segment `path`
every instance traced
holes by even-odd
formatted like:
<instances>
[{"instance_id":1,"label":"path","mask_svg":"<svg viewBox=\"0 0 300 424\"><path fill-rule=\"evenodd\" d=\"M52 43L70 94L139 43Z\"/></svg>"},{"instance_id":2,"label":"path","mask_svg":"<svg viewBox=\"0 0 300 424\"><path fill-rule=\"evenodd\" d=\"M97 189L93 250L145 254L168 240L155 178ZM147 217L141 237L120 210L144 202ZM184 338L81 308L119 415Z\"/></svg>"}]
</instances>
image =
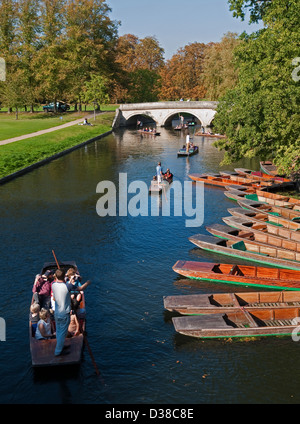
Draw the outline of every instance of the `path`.
<instances>
[{"instance_id":1,"label":"path","mask_svg":"<svg viewBox=\"0 0 300 424\"><path fill-rule=\"evenodd\" d=\"M21 136L8 139L4 140L0 140L0 145L4 145L7 144L26 139L31 138L48 133L49 133L65 128L72 126L77 125L84 121L85 118L90 119L94 117L94 114L92 114L81 118L74 121L68 122L68 123L57 126L47 129L38 131L30 134L26 134Z\"/></svg>"}]
</instances>

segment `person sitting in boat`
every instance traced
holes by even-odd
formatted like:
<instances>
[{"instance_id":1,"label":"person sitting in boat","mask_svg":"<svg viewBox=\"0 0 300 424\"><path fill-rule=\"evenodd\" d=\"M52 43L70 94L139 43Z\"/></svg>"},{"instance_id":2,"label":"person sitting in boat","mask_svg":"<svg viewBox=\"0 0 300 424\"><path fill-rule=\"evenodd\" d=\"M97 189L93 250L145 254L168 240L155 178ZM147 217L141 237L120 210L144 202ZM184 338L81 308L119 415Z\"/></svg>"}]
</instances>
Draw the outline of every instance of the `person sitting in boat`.
<instances>
[{"instance_id":1,"label":"person sitting in boat","mask_svg":"<svg viewBox=\"0 0 300 424\"><path fill-rule=\"evenodd\" d=\"M68 329L67 338L70 338L74 336L78 336L80 333L80 327L78 319L75 312L73 311L71 311L70 319L70 323Z\"/></svg>"},{"instance_id":2,"label":"person sitting in boat","mask_svg":"<svg viewBox=\"0 0 300 424\"><path fill-rule=\"evenodd\" d=\"M37 326L35 334L35 338L38 340L43 340L51 338L53 338L53 335L51 326L50 315L49 311L43 308L40 311L39 315L40 319L37 324Z\"/></svg>"},{"instance_id":3,"label":"person sitting in boat","mask_svg":"<svg viewBox=\"0 0 300 424\"><path fill-rule=\"evenodd\" d=\"M39 304L41 308L50 309L51 292L51 288L53 280L53 271L48 270L42 275L38 274L35 279L32 291L33 293L34 302Z\"/></svg>"},{"instance_id":4,"label":"person sitting in boat","mask_svg":"<svg viewBox=\"0 0 300 424\"><path fill-rule=\"evenodd\" d=\"M33 336L35 336L37 325L40 318L39 319L40 306L39 304L34 302L31 306L30 309L29 319L31 323L32 333Z\"/></svg>"},{"instance_id":5,"label":"person sitting in boat","mask_svg":"<svg viewBox=\"0 0 300 424\"><path fill-rule=\"evenodd\" d=\"M76 310L78 307L82 298L82 296L78 288L81 286L81 279L80 275L76 272L75 268L70 268L66 273L66 283L69 283L73 285L73 289L70 290L71 298L72 310Z\"/></svg>"},{"instance_id":6,"label":"person sitting in boat","mask_svg":"<svg viewBox=\"0 0 300 424\"><path fill-rule=\"evenodd\" d=\"M166 173L163 175L163 178L169 182L170 183L172 181L173 177L173 175L170 171L170 169L167 169Z\"/></svg>"}]
</instances>

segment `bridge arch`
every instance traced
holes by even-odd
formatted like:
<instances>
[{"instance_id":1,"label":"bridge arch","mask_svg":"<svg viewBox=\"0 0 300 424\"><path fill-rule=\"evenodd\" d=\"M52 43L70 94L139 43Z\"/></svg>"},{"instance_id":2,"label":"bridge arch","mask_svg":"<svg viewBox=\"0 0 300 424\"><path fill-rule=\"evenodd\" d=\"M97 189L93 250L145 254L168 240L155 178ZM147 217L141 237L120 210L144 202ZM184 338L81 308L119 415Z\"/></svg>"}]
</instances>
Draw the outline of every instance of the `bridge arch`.
<instances>
[{"instance_id":1,"label":"bridge arch","mask_svg":"<svg viewBox=\"0 0 300 424\"><path fill-rule=\"evenodd\" d=\"M186 102L178 101L180 102L161 102L132 104L126 104L120 105L119 109L117 109L115 118L113 123L113 127L119 127L131 125L135 123L134 120L137 120L139 116L145 116L155 122L158 127L165 126L170 123L171 118L175 116L179 113L186 113L195 117L203 127L209 127L216 113L218 102L203 101L195 102L194 101Z\"/></svg>"}]
</instances>

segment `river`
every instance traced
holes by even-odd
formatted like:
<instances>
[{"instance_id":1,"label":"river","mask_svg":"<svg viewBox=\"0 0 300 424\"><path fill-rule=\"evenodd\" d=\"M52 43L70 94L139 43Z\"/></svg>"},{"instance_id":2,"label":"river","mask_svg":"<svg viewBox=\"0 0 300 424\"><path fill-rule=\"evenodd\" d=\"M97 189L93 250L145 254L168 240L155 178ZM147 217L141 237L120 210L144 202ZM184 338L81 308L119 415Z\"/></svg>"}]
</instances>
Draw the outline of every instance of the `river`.
<instances>
[{"instance_id":1,"label":"river","mask_svg":"<svg viewBox=\"0 0 300 424\"><path fill-rule=\"evenodd\" d=\"M0 187L1 205L1 272L0 315L6 322L6 341L0 343L1 355L0 404L169 404L300 403L298 355L300 344L289 338L265 338L243 341L208 340L202 341L176 334L171 319L172 315L163 309L163 296L182 294L195 294L244 290L238 287L181 279L171 268L177 260L226 261L216 255L201 253L187 238L195 233L205 233L205 225L222 222L222 217L230 215L226 210L235 204L225 197L222 188L204 187L204 224L197 228L186 227L186 216L98 216L96 206L100 196L96 191L98 183L105 180L118 184L120 173L127 173L128 182L139 180L149 184L159 160L174 173L174 181L189 181L188 173L218 172L223 155L213 145L215 139L195 137L195 144L199 145L200 153L190 158L177 158L176 152L184 142L184 134L162 128L160 137L142 137L134 130L127 129L117 132L33 171ZM53 261L52 248L59 260L75 260L84 279L93 281L86 291L88 341L101 374L97 378L93 363L86 348L79 368L42 370L32 368L28 337L28 318L33 280L45 261ZM259 161L245 160L226 169L238 166L259 170Z\"/></svg>"}]
</instances>

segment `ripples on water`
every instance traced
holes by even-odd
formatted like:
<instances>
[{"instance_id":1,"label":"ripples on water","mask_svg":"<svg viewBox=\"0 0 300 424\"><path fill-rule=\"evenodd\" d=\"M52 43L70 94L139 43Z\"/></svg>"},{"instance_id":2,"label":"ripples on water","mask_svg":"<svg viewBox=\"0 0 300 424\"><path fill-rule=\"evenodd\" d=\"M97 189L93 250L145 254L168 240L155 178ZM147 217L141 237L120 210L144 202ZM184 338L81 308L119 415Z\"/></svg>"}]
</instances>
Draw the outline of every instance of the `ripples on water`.
<instances>
[{"instance_id":1,"label":"ripples on water","mask_svg":"<svg viewBox=\"0 0 300 424\"><path fill-rule=\"evenodd\" d=\"M5 318L7 326L7 341L0 344L1 354L1 376L0 403L160 403L169 404L230 403L297 403L300 399L298 384L299 372L297 365L299 345L288 338L274 338L232 342L209 340L201 341L176 334L171 321L172 314L163 311L163 296L181 294L242 290L232 286L195 282L178 277L171 268L178 259L189 260L220 261L220 256L201 253L187 238L196 233L205 233L205 225L222 222L220 217L228 215L227 208L234 206L219 188L205 188L205 223L199 228L185 228L185 217L99 217L96 213L96 203L99 198L95 188L100 181L106 180L118 183L119 172L128 173L128 182L139 180L150 183L158 160L175 174L174 180L188 181L188 172L218 172L222 154L214 148L212 139L195 138L201 153L189 159L177 158L176 152L184 142L184 135L163 129L160 137L152 138L142 137L133 130L126 130L107 137L70 154L10 183L0 187L1 203L1 291L0 316ZM60 260L75 260L84 278L93 280L86 293L88 339L102 376L97 379L87 349L81 367L64 370L32 370L31 365L28 338L28 314L33 280L44 262L52 259L52 248ZM254 160L234 165L258 170L258 161Z\"/></svg>"}]
</instances>

